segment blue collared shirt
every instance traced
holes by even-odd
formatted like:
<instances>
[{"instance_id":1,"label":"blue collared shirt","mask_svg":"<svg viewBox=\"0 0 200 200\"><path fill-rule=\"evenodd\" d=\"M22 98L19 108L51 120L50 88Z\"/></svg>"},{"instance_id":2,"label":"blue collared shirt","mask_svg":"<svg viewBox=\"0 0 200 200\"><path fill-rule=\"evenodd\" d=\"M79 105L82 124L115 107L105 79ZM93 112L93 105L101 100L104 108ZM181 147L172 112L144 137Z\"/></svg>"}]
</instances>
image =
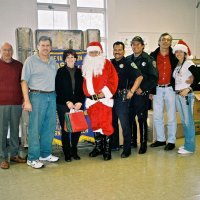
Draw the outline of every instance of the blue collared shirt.
<instances>
[{"instance_id":1,"label":"blue collared shirt","mask_svg":"<svg viewBox=\"0 0 200 200\"><path fill-rule=\"evenodd\" d=\"M25 62L23 67L22 72L21 80L25 80L28 84L29 88L34 90L51 91L55 91L55 78L57 71L57 65L55 60L51 58L50 57L48 63L44 62L40 59L38 55L34 55L29 57L28 57Z\"/></svg>"}]
</instances>

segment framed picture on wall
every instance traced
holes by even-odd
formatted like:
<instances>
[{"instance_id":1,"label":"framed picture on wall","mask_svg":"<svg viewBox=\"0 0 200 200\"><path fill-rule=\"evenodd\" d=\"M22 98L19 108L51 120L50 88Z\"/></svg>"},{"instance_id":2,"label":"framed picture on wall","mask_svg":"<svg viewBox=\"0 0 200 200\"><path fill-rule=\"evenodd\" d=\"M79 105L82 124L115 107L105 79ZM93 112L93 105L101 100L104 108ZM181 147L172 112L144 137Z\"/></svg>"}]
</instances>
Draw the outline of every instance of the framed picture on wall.
<instances>
[{"instance_id":1,"label":"framed picture on wall","mask_svg":"<svg viewBox=\"0 0 200 200\"><path fill-rule=\"evenodd\" d=\"M178 44L179 41L183 39L172 39L172 45L170 46L174 47L177 43Z\"/></svg>"}]
</instances>

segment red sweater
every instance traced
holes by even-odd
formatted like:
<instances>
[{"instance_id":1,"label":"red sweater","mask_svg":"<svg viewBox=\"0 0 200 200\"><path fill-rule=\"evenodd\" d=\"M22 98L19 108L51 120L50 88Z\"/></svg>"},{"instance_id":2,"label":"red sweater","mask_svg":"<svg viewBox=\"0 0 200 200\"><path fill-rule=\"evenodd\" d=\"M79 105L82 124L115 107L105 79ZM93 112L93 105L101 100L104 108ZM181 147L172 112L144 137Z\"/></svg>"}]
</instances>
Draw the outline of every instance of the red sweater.
<instances>
[{"instance_id":1,"label":"red sweater","mask_svg":"<svg viewBox=\"0 0 200 200\"><path fill-rule=\"evenodd\" d=\"M0 105L21 105L22 103L22 95L21 84L20 86L21 79L22 63L18 61L13 59L12 62L8 63L4 62L1 58L0 61Z\"/></svg>"}]
</instances>

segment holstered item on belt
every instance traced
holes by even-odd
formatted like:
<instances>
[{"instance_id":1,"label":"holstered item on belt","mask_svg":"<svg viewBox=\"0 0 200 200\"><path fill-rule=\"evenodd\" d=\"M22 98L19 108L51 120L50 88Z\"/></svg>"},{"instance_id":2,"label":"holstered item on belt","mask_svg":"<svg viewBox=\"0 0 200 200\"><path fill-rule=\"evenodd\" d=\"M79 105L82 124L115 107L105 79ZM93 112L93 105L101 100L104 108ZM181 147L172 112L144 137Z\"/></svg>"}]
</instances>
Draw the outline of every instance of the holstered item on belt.
<instances>
[{"instance_id":1,"label":"holstered item on belt","mask_svg":"<svg viewBox=\"0 0 200 200\"><path fill-rule=\"evenodd\" d=\"M149 91L143 91L141 94L141 96L144 96L149 95Z\"/></svg>"},{"instance_id":2,"label":"holstered item on belt","mask_svg":"<svg viewBox=\"0 0 200 200\"><path fill-rule=\"evenodd\" d=\"M187 105L189 105L189 101L188 96L185 96L186 104ZM177 93L175 94L179 94L178 95L183 91L181 90L176 90L175 92ZM191 93L192 93L192 91L191 89L188 93L188 94Z\"/></svg>"},{"instance_id":3,"label":"holstered item on belt","mask_svg":"<svg viewBox=\"0 0 200 200\"><path fill-rule=\"evenodd\" d=\"M126 89L121 89L123 90L118 90L116 94L117 97L121 97L122 99L122 101L126 101L127 100L127 96L128 90Z\"/></svg>"}]
</instances>

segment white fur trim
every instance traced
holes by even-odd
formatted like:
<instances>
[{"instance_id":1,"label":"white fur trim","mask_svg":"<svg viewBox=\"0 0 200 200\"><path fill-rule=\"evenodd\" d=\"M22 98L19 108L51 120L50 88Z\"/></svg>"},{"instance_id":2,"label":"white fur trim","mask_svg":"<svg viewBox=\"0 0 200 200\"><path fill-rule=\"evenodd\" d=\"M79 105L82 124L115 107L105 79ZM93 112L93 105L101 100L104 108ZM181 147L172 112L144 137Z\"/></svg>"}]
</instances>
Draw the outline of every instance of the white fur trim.
<instances>
[{"instance_id":1,"label":"white fur trim","mask_svg":"<svg viewBox=\"0 0 200 200\"><path fill-rule=\"evenodd\" d=\"M103 94L104 92L105 98L110 99L113 95L107 86L104 86L102 90Z\"/></svg>"},{"instance_id":2,"label":"white fur trim","mask_svg":"<svg viewBox=\"0 0 200 200\"><path fill-rule=\"evenodd\" d=\"M99 99L100 102L106 106L111 107L113 107L114 103L113 99L109 99L103 98L104 99ZM86 98L85 106L87 110L90 106L91 106L98 102L99 101L92 100L88 98Z\"/></svg>"},{"instance_id":3,"label":"white fur trim","mask_svg":"<svg viewBox=\"0 0 200 200\"><path fill-rule=\"evenodd\" d=\"M92 76L91 76L87 78L86 81L86 85L88 92L90 95L94 95L95 94L93 86L93 80Z\"/></svg>"},{"instance_id":4,"label":"white fur trim","mask_svg":"<svg viewBox=\"0 0 200 200\"><path fill-rule=\"evenodd\" d=\"M187 56L187 59L192 60L194 58L193 55L189 55L191 56Z\"/></svg>"},{"instance_id":5,"label":"white fur trim","mask_svg":"<svg viewBox=\"0 0 200 200\"><path fill-rule=\"evenodd\" d=\"M175 55L175 52L180 50L181 51L186 52L184 53L188 54L188 50L187 46L186 46L182 44L176 44L173 48L173 52Z\"/></svg>"},{"instance_id":6,"label":"white fur trim","mask_svg":"<svg viewBox=\"0 0 200 200\"><path fill-rule=\"evenodd\" d=\"M103 136L104 134L101 128L100 129L94 130L92 131L95 132L100 132Z\"/></svg>"},{"instance_id":7,"label":"white fur trim","mask_svg":"<svg viewBox=\"0 0 200 200\"><path fill-rule=\"evenodd\" d=\"M101 104L103 104L109 107L113 107L114 102L113 99L108 99L105 98L98 100L103 103Z\"/></svg>"},{"instance_id":8,"label":"white fur trim","mask_svg":"<svg viewBox=\"0 0 200 200\"><path fill-rule=\"evenodd\" d=\"M87 109L91 106L97 102L97 101L89 99L90 98L86 98L85 105L86 109Z\"/></svg>"},{"instance_id":9,"label":"white fur trim","mask_svg":"<svg viewBox=\"0 0 200 200\"><path fill-rule=\"evenodd\" d=\"M89 46L87 49L87 53L93 51L97 51L101 52L102 51L100 47L98 46Z\"/></svg>"}]
</instances>

